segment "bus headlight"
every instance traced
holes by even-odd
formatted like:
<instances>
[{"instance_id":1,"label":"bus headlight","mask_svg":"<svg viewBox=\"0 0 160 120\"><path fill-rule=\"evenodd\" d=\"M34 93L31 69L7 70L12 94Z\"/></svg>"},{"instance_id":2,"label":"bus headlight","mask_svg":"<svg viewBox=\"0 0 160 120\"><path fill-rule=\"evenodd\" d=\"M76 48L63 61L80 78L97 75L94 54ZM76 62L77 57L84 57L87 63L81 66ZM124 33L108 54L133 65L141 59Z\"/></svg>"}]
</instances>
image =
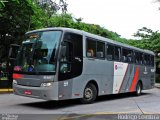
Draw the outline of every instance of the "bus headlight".
<instances>
[{"instance_id":1,"label":"bus headlight","mask_svg":"<svg viewBox=\"0 0 160 120\"><path fill-rule=\"evenodd\" d=\"M53 82L45 82L47 83L43 83L42 82L41 87L49 87L53 86Z\"/></svg>"},{"instance_id":2,"label":"bus headlight","mask_svg":"<svg viewBox=\"0 0 160 120\"><path fill-rule=\"evenodd\" d=\"M17 81L15 80L13 80L13 84L17 85Z\"/></svg>"}]
</instances>

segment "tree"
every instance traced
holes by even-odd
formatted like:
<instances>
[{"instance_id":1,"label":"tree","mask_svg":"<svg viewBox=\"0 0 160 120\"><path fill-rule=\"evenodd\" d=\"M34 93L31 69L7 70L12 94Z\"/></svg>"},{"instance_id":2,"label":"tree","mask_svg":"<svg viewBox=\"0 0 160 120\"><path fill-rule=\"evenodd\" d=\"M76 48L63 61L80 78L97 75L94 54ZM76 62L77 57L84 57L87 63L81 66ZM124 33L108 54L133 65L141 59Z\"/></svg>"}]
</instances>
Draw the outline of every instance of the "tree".
<instances>
[{"instance_id":1,"label":"tree","mask_svg":"<svg viewBox=\"0 0 160 120\"><path fill-rule=\"evenodd\" d=\"M130 44L143 49L146 49L154 51L155 53L159 53L160 51L160 33L158 31L154 31L145 27L144 27L140 29L138 29L138 31L133 35L136 37L142 38L139 40L130 40L129 43Z\"/></svg>"},{"instance_id":2,"label":"tree","mask_svg":"<svg viewBox=\"0 0 160 120\"><path fill-rule=\"evenodd\" d=\"M21 38L20 38L25 31L27 31L30 23L31 16L33 13L32 5L31 4L31 0L10 0L10 1L3 3L1 1L0 16L0 50L2 53L0 57L2 58L0 59L7 57L9 44L14 43L12 42L18 43Z\"/></svg>"},{"instance_id":3,"label":"tree","mask_svg":"<svg viewBox=\"0 0 160 120\"><path fill-rule=\"evenodd\" d=\"M24 33L30 30L42 28L51 26L50 25L51 17L56 14L57 11L61 9L59 8L63 8L63 12L67 10L67 5L65 1L59 0L58 0L60 4L55 3L57 2L52 2L51 0L47 0L51 3L44 3L44 1L48 1L46 0L9 0L6 2L2 1L0 1L0 54L0 59L6 59L8 53L8 49L10 44L15 43L20 44L23 38Z\"/></svg>"},{"instance_id":4,"label":"tree","mask_svg":"<svg viewBox=\"0 0 160 120\"><path fill-rule=\"evenodd\" d=\"M82 18L78 18L78 19L73 17L71 14L66 14L66 13L64 14L57 14L51 17L51 18L49 22L50 26L55 27L65 27L77 29L81 30L95 34L108 38L115 40L120 42L127 43L127 40L119 37L121 36L116 33L111 31L110 31L105 28L95 24L89 24L82 22Z\"/></svg>"},{"instance_id":5,"label":"tree","mask_svg":"<svg viewBox=\"0 0 160 120\"><path fill-rule=\"evenodd\" d=\"M136 37L140 37L142 39L150 39L153 35L154 34L156 33L154 32L150 29L149 29L146 27L142 27L141 29L137 29L139 30L132 36Z\"/></svg>"},{"instance_id":6,"label":"tree","mask_svg":"<svg viewBox=\"0 0 160 120\"><path fill-rule=\"evenodd\" d=\"M54 14L58 12L60 10L63 12L61 13L66 13L67 12L67 8L68 4L67 5L66 0L58 0L58 2L55 0L56 1L50 0L33 0L36 4L40 6L50 17Z\"/></svg>"}]
</instances>

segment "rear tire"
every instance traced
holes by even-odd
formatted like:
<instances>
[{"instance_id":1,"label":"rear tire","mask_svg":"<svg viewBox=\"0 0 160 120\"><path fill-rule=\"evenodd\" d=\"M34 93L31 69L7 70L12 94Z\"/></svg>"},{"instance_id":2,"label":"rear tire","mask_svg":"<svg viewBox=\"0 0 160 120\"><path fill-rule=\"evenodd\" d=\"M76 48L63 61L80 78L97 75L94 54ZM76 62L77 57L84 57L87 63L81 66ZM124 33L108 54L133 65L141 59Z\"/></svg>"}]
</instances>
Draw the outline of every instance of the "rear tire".
<instances>
[{"instance_id":1,"label":"rear tire","mask_svg":"<svg viewBox=\"0 0 160 120\"><path fill-rule=\"evenodd\" d=\"M140 96L142 92L142 85L139 81L136 87L135 95L138 96Z\"/></svg>"},{"instance_id":2,"label":"rear tire","mask_svg":"<svg viewBox=\"0 0 160 120\"><path fill-rule=\"evenodd\" d=\"M86 104L92 103L96 100L97 94L97 89L95 85L91 83L87 84L87 85L84 90L83 96L84 97L80 99L81 103Z\"/></svg>"}]
</instances>

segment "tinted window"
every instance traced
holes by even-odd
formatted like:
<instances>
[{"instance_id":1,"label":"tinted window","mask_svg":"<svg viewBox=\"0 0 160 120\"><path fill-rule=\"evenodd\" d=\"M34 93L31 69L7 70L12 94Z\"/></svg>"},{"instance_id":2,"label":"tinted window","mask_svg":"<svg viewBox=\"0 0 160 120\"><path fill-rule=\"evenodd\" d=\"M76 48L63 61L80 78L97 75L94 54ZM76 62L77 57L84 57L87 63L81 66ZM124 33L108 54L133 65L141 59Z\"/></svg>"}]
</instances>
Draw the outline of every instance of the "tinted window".
<instances>
[{"instance_id":1,"label":"tinted window","mask_svg":"<svg viewBox=\"0 0 160 120\"><path fill-rule=\"evenodd\" d=\"M114 53L114 60L119 61L120 61L121 53L121 48L117 46L115 46Z\"/></svg>"},{"instance_id":2,"label":"tinted window","mask_svg":"<svg viewBox=\"0 0 160 120\"><path fill-rule=\"evenodd\" d=\"M143 54L139 52L135 52L135 63L139 64L143 64Z\"/></svg>"},{"instance_id":3,"label":"tinted window","mask_svg":"<svg viewBox=\"0 0 160 120\"><path fill-rule=\"evenodd\" d=\"M112 45L107 45L107 60L113 60L114 56L114 46Z\"/></svg>"},{"instance_id":4,"label":"tinted window","mask_svg":"<svg viewBox=\"0 0 160 120\"><path fill-rule=\"evenodd\" d=\"M97 41L97 46L96 57L99 58L104 58L105 56L105 43Z\"/></svg>"},{"instance_id":5,"label":"tinted window","mask_svg":"<svg viewBox=\"0 0 160 120\"><path fill-rule=\"evenodd\" d=\"M87 57L92 57L90 58L96 57L96 41L92 40L88 38L87 39Z\"/></svg>"},{"instance_id":6,"label":"tinted window","mask_svg":"<svg viewBox=\"0 0 160 120\"><path fill-rule=\"evenodd\" d=\"M141 53L139 53L139 58L140 62L139 60L140 64L143 64L143 54Z\"/></svg>"},{"instance_id":7,"label":"tinted window","mask_svg":"<svg viewBox=\"0 0 160 120\"><path fill-rule=\"evenodd\" d=\"M144 60L143 61L144 65L150 65L150 55L144 54Z\"/></svg>"},{"instance_id":8,"label":"tinted window","mask_svg":"<svg viewBox=\"0 0 160 120\"><path fill-rule=\"evenodd\" d=\"M147 56L148 55L144 54L144 60L143 61L144 65L147 65Z\"/></svg>"},{"instance_id":9,"label":"tinted window","mask_svg":"<svg viewBox=\"0 0 160 120\"><path fill-rule=\"evenodd\" d=\"M133 62L133 55L132 57L133 53L133 52L134 51L130 50L123 48L122 51L122 61L125 62Z\"/></svg>"},{"instance_id":10,"label":"tinted window","mask_svg":"<svg viewBox=\"0 0 160 120\"><path fill-rule=\"evenodd\" d=\"M152 63L150 63L153 67L154 65L154 56L152 55L150 59L152 60L150 62Z\"/></svg>"},{"instance_id":11,"label":"tinted window","mask_svg":"<svg viewBox=\"0 0 160 120\"><path fill-rule=\"evenodd\" d=\"M81 75L82 71L83 63L83 50L82 35L71 33L66 32L64 36L63 43L61 46L61 56L59 68L59 76L58 80L65 80L73 78L78 76Z\"/></svg>"},{"instance_id":12,"label":"tinted window","mask_svg":"<svg viewBox=\"0 0 160 120\"><path fill-rule=\"evenodd\" d=\"M147 65L151 65L150 55L147 55Z\"/></svg>"},{"instance_id":13,"label":"tinted window","mask_svg":"<svg viewBox=\"0 0 160 120\"><path fill-rule=\"evenodd\" d=\"M92 38L87 38L87 52L86 50L87 57L96 58L104 58L105 56L105 43L91 39Z\"/></svg>"}]
</instances>

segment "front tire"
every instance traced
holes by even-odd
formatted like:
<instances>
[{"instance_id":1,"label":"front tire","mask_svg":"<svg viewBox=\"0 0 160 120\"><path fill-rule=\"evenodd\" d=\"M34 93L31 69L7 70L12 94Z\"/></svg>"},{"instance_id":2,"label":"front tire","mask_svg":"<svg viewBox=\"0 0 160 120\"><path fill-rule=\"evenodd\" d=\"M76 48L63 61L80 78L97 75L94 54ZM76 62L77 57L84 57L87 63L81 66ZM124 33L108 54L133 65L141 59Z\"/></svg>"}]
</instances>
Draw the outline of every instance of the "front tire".
<instances>
[{"instance_id":1,"label":"front tire","mask_svg":"<svg viewBox=\"0 0 160 120\"><path fill-rule=\"evenodd\" d=\"M80 99L81 103L86 104L92 103L96 100L97 94L97 89L95 85L91 83L90 83L85 87L83 95L83 98Z\"/></svg>"}]
</instances>

